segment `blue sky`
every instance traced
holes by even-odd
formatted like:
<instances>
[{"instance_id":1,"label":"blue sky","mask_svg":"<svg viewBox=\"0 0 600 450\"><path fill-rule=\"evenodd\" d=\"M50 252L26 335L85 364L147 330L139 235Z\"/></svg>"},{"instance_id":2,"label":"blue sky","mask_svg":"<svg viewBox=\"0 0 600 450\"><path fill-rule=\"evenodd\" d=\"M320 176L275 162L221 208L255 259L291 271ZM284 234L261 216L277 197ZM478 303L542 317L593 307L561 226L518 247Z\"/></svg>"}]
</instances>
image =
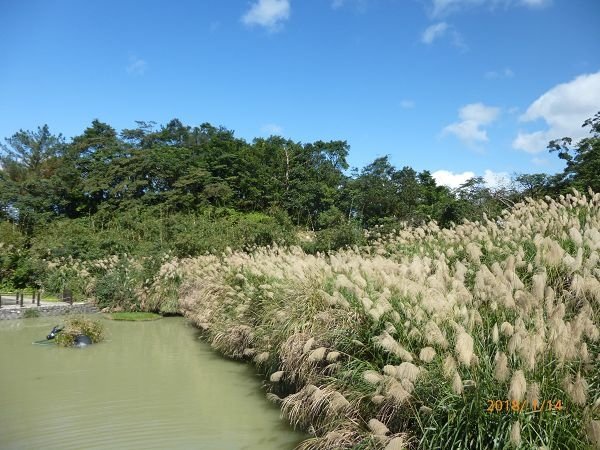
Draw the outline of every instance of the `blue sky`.
<instances>
[{"instance_id":1,"label":"blue sky","mask_svg":"<svg viewBox=\"0 0 600 450\"><path fill-rule=\"evenodd\" d=\"M562 166L556 156L545 151L547 140L567 135L582 137L581 123L600 109L600 2L594 0L217 0L166 2L102 1L0 1L0 138L47 123L52 131L72 138L97 118L119 129L135 126L135 119L164 123L175 117L192 126L205 122L226 126L245 139L276 133L297 141L344 139L351 145L349 164L360 168L379 156L389 154L394 165L432 170L441 182L453 185L472 175L510 174L516 172L557 172Z\"/></svg>"}]
</instances>

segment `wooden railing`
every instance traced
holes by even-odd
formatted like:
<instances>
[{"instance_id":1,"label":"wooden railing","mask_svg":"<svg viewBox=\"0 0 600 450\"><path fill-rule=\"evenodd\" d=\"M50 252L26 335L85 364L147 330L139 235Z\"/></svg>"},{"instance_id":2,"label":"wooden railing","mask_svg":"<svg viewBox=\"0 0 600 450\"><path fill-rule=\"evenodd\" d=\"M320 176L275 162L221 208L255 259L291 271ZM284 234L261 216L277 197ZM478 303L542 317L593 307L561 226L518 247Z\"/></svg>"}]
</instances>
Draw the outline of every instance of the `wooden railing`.
<instances>
[{"instance_id":1,"label":"wooden railing","mask_svg":"<svg viewBox=\"0 0 600 450\"><path fill-rule=\"evenodd\" d=\"M40 307L41 299L41 291L35 290L30 293L26 293L20 289L20 291L8 292L0 293L0 309L4 305L13 304L24 308L24 303L31 301L31 304L35 304ZM73 298L72 291L68 290L64 290L62 294L62 301L66 302L72 305L73 303ZM29 297L27 301L25 297Z\"/></svg>"}]
</instances>

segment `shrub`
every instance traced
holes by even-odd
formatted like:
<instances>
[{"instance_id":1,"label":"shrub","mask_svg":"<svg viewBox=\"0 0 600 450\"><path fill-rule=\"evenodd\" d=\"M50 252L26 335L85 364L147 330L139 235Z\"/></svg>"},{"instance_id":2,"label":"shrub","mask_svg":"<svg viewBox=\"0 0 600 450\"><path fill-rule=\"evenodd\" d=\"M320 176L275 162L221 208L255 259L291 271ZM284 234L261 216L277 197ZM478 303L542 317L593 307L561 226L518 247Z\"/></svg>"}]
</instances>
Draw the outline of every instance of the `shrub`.
<instances>
[{"instance_id":1,"label":"shrub","mask_svg":"<svg viewBox=\"0 0 600 450\"><path fill-rule=\"evenodd\" d=\"M79 335L85 335L89 337L93 343L101 342L105 337L105 332L104 327L100 322L81 316L74 316L66 319L63 330L56 335L55 342L59 345L65 347L70 347L74 345L75 338Z\"/></svg>"},{"instance_id":2,"label":"shrub","mask_svg":"<svg viewBox=\"0 0 600 450\"><path fill-rule=\"evenodd\" d=\"M40 316L40 314L38 310L33 308L27 308L23 313L23 318L36 318Z\"/></svg>"}]
</instances>

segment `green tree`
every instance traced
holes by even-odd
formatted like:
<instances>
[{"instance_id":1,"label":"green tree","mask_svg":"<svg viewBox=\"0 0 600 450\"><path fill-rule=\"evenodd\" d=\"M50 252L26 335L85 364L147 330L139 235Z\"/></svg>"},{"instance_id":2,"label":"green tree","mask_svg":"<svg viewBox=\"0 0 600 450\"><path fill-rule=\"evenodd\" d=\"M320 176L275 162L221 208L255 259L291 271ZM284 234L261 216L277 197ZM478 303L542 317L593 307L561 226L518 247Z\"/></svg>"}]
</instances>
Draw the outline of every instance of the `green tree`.
<instances>
[{"instance_id":1,"label":"green tree","mask_svg":"<svg viewBox=\"0 0 600 450\"><path fill-rule=\"evenodd\" d=\"M50 133L48 126L44 125L35 131L25 131L21 130L6 140L6 144L0 146L0 161L1 165L0 180L0 205L3 211L3 215L18 223L22 230L30 234L36 224L48 220L52 217L61 214L64 204L61 194L60 186L60 178L57 174L61 166L65 148L64 140L61 135L56 136Z\"/></svg>"},{"instance_id":2,"label":"green tree","mask_svg":"<svg viewBox=\"0 0 600 450\"><path fill-rule=\"evenodd\" d=\"M548 146L550 152L557 152L560 159L566 160L566 166L559 181L560 186L564 189L571 187L581 190L590 188L599 193L600 191L600 111L592 118L588 119L583 123L582 127L590 127L590 136L580 140L574 148L572 145L572 139L569 137L551 141Z\"/></svg>"}]
</instances>

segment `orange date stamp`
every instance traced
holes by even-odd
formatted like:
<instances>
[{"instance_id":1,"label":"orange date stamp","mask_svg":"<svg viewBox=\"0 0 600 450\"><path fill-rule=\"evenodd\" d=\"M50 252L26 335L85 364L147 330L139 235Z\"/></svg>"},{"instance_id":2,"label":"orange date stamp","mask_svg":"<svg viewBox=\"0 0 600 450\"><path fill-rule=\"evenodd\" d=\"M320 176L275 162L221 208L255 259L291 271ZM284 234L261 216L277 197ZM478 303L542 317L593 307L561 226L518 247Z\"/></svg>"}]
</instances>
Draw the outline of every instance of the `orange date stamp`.
<instances>
[{"instance_id":1,"label":"orange date stamp","mask_svg":"<svg viewBox=\"0 0 600 450\"><path fill-rule=\"evenodd\" d=\"M534 400L530 402L527 400L518 401L518 400L499 400L487 400L487 405L486 412L493 413L498 413L503 412L508 413L512 412L516 413L525 412L531 412L538 413L556 411L563 411L565 408L563 401L559 399L551 400Z\"/></svg>"}]
</instances>

